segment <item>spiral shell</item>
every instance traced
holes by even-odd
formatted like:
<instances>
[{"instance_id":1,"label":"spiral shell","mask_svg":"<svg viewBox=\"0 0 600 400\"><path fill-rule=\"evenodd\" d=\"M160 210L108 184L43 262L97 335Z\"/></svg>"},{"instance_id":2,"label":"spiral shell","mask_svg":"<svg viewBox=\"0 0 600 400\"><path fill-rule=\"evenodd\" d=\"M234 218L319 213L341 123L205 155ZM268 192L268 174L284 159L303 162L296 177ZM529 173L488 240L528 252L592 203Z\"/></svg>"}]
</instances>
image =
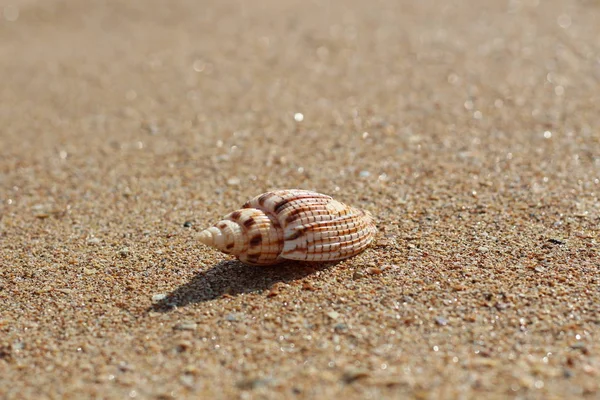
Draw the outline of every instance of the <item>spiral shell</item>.
<instances>
[{"instance_id":1,"label":"spiral shell","mask_svg":"<svg viewBox=\"0 0 600 400\"><path fill-rule=\"evenodd\" d=\"M243 205L241 209L228 214L214 226L200 232L199 239L202 243L237 257L240 261L252 265L267 265L276 264L285 260L320 261L331 261L344 259L358 254L370 244L376 232L375 224L370 213L349 206L335 200L330 196L306 190L291 189L268 192L255 197Z\"/></svg>"}]
</instances>

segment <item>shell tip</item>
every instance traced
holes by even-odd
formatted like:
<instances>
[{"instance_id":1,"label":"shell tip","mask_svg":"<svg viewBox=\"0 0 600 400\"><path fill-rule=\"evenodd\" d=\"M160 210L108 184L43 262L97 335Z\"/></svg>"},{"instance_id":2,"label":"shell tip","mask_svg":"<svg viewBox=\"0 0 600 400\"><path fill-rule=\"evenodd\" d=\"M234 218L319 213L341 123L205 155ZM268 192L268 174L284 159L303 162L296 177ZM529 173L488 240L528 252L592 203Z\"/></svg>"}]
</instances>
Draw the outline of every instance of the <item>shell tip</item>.
<instances>
[{"instance_id":1,"label":"shell tip","mask_svg":"<svg viewBox=\"0 0 600 400\"><path fill-rule=\"evenodd\" d=\"M208 246L214 247L214 238L212 232L208 229L206 229L199 233L197 237L199 241Z\"/></svg>"}]
</instances>

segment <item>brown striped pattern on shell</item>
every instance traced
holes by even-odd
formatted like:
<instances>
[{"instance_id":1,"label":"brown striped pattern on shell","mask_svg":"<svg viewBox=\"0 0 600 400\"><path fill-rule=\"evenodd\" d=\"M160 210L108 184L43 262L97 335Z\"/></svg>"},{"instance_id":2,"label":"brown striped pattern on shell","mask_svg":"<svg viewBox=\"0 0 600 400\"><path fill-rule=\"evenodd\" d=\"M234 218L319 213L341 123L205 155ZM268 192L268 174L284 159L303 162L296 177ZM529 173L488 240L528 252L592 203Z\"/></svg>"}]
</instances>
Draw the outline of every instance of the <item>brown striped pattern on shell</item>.
<instances>
[{"instance_id":1,"label":"brown striped pattern on shell","mask_svg":"<svg viewBox=\"0 0 600 400\"><path fill-rule=\"evenodd\" d=\"M252 199L243 205L242 209L230 213L214 226L201 232L199 236L200 241L225 253L235 255L243 262L253 265L266 265L275 264L286 259L308 261L331 261L344 259L358 254L370 244L376 232L376 228L373 219L369 213L346 205L326 195L310 191L293 189L267 192Z\"/></svg>"}]
</instances>

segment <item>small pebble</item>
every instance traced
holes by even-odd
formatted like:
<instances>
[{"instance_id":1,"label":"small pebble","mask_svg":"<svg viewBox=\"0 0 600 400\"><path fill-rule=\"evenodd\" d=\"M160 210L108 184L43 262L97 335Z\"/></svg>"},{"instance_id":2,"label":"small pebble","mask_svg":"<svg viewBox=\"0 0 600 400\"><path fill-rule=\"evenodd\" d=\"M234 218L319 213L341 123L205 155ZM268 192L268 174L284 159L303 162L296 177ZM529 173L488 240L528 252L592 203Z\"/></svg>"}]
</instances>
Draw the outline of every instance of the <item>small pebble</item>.
<instances>
[{"instance_id":1,"label":"small pebble","mask_svg":"<svg viewBox=\"0 0 600 400\"><path fill-rule=\"evenodd\" d=\"M12 349L10 345L0 345L0 360L4 359L7 360L12 358Z\"/></svg>"},{"instance_id":2,"label":"small pebble","mask_svg":"<svg viewBox=\"0 0 600 400\"><path fill-rule=\"evenodd\" d=\"M448 320L442 317L436 317L435 320L436 323L441 326L446 326L448 324Z\"/></svg>"},{"instance_id":3,"label":"small pebble","mask_svg":"<svg viewBox=\"0 0 600 400\"><path fill-rule=\"evenodd\" d=\"M571 347L572 349L581 350L586 348L586 346L584 342L576 342L571 345Z\"/></svg>"},{"instance_id":4,"label":"small pebble","mask_svg":"<svg viewBox=\"0 0 600 400\"><path fill-rule=\"evenodd\" d=\"M181 340L183 341L178 342L176 346L175 345L175 350L179 353L185 352L186 351L192 347L192 343L191 342L186 340Z\"/></svg>"},{"instance_id":5,"label":"small pebble","mask_svg":"<svg viewBox=\"0 0 600 400\"><path fill-rule=\"evenodd\" d=\"M340 314L338 312L334 311L331 311L327 312L327 317L328 315L331 319L336 320L340 317Z\"/></svg>"},{"instance_id":6,"label":"small pebble","mask_svg":"<svg viewBox=\"0 0 600 400\"><path fill-rule=\"evenodd\" d=\"M229 314L225 316L225 318L227 321L234 322L238 321L238 320L235 314Z\"/></svg>"},{"instance_id":7,"label":"small pebble","mask_svg":"<svg viewBox=\"0 0 600 400\"><path fill-rule=\"evenodd\" d=\"M183 225L183 227L187 228L192 227L193 223L190 221L185 221Z\"/></svg>"},{"instance_id":8,"label":"small pebble","mask_svg":"<svg viewBox=\"0 0 600 400\"><path fill-rule=\"evenodd\" d=\"M87 243L91 245L95 245L101 243L101 239L96 237L92 237L87 239Z\"/></svg>"},{"instance_id":9,"label":"small pebble","mask_svg":"<svg viewBox=\"0 0 600 400\"><path fill-rule=\"evenodd\" d=\"M369 376L368 371L360 369L356 369L352 368L344 372L341 378L341 379L344 383L349 384L359 379L364 378Z\"/></svg>"},{"instance_id":10,"label":"small pebble","mask_svg":"<svg viewBox=\"0 0 600 400\"><path fill-rule=\"evenodd\" d=\"M564 368L563 371L563 376L568 379L574 376L574 375L573 371L567 368Z\"/></svg>"},{"instance_id":11,"label":"small pebble","mask_svg":"<svg viewBox=\"0 0 600 400\"><path fill-rule=\"evenodd\" d=\"M194 384L194 378L192 375L186 374L184 374L180 376L180 381L182 385L189 388L193 388Z\"/></svg>"},{"instance_id":12,"label":"small pebble","mask_svg":"<svg viewBox=\"0 0 600 400\"><path fill-rule=\"evenodd\" d=\"M56 215L60 213L60 210L57 209L51 205L49 205L37 204L32 207L33 213L34 216L39 219L44 219L48 218L52 215Z\"/></svg>"},{"instance_id":13,"label":"small pebble","mask_svg":"<svg viewBox=\"0 0 600 400\"><path fill-rule=\"evenodd\" d=\"M236 177L233 177L227 180L227 184L231 186L236 186L240 184L241 182L241 180L240 179Z\"/></svg>"},{"instance_id":14,"label":"small pebble","mask_svg":"<svg viewBox=\"0 0 600 400\"><path fill-rule=\"evenodd\" d=\"M125 258L130 255L131 252L130 251L128 247L124 247L118 251L118 255L123 258Z\"/></svg>"},{"instance_id":15,"label":"small pebble","mask_svg":"<svg viewBox=\"0 0 600 400\"><path fill-rule=\"evenodd\" d=\"M272 379L254 378L249 378L251 379L246 379L239 382L235 385L240 389L245 390L252 390L261 387L269 385L272 381Z\"/></svg>"},{"instance_id":16,"label":"small pebble","mask_svg":"<svg viewBox=\"0 0 600 400\"><path fill-rule=\"evenodd\" d=\"M159 133L160 131L160 129L156 123L152 122L146 122L142 124L143 128L151 134L151 135L155 135Z\"/></svg>"},{"instance_id":17,"label":"small pebble","mask_svg":"<svg viewBox=\"0 0 600 400\"><path fill-rule=\"evenodd\" d=\"M159 302L165 299L168 296L165 294L156 294L152 296L152 301L155 302Z\"/></svg>"},{"instance_id":18,"label":"small pebble","mask_svg":"<svg viewBox=\"0 0 600 400\"><path fill-rule=\"evenodd\" d=\"M371 267L367 269L367 273L368 273L372 275L379 275L383 273L383 270L381 268Z\"/></svg>"},{"instance_id":19,"label":"small pebble","mask_svg":"<svg viewBox=\"0 0 600 400\"><path fill-rule=\"evenodd\" d=\"M125 361L121 361L118 365L118 369L122 372L126 372L134 370L133 369L133 367L126 362Z\"/></svg>"},{"instance_id":20,"label":"small pebble","mask_svg":"<svg viewBox=\"0 0 600 400\"><path fill-rule=\"evenodd\" d=\"M489 250L489 248L484 246L482 246L478 248L478 251L481 253L487 253Z\"/></svg>"},{"instance_id":21,"label":"small pebble","mask_svg":"<svg viewBox=\"0 0 600 400\"><path fill-rule=\"evenodd\" d=\"M363 274L360 272L354 272L353 277L354 280L358 280L364 278L364 274Z\"/></svg>"},{"instance_id":22,"label":"small pebble","mask_svg":"<svg viewBox=\"0 0 600 400\"><path fill-rule=\"evenodd\" d=\"M184 374L191 375L199 375L202 371L199 367L193 364L190 364L183 368L183 370Z\"/></svg>"},{"instance_id":23,"label":"small pebble","mask_svg":"<svg viewBox=\"0 0 600 400\"><path fill-rule=\"evenodd\" d=\"M192 331L197 329L197 323L193 322L184 322L176 324L173 328L175 330L188 330Z\"/></svg>"},{"instance_id":24,"label":"small pebble","mask_svg":"<svg viewBox=\"0 0 600 400\"><path fill-rule=\"evenodd\" d=\"M387 239L384 238L377 241L376 246L379 247L388 247L392 245L393 243L391 240Z\"/></svg>"}]
</instances>

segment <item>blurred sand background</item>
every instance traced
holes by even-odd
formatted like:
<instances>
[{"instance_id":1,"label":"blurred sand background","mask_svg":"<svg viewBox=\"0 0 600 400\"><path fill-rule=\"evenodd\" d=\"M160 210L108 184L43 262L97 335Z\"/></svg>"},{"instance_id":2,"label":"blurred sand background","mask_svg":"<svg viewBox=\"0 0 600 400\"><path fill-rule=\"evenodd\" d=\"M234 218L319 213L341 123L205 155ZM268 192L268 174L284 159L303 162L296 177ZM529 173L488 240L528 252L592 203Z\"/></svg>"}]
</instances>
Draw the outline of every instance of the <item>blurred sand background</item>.
<instances>
[{"instance_id":1,"label":"blurred sand background","mask_svg":"<svg viewBox=\"0 0 600 400\"><path fill-rule=\"evenodd\" d=\"M362 398L600 398L600 182L600 2L595 0L425 1L284 0L230 1L4 0L0 2L0 393L1 399L42 398ZM335 265L317 266L290 263L270 268L252 268L197 244L193 235L252 197L272 188L312 188L371 211L379 219L377 242L363 254Z\"/></svg>"}]
</instances>

